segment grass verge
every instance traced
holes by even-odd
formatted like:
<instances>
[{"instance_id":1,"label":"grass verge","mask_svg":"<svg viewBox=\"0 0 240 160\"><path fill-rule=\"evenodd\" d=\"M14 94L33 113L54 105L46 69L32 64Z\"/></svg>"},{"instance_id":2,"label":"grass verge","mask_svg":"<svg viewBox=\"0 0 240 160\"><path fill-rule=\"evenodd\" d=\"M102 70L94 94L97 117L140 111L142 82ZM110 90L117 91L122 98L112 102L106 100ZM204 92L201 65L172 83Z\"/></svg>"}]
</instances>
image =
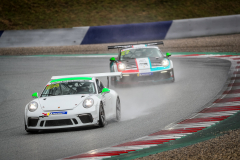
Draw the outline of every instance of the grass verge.
<instances>
[{"instance_id":1,"label":"grass verge","mask_svg":"<svg viewBox=\"0 0 240 160\"><path fill-rule=\"evenodd\" d=\"M40 0L2 0L0 4L0 30L36 29L57 28L68 28L80 26L89 26L110 25L134 23L151 22L173 20L180 19L204 17L240 14L240 1L232 0L178 0L146 0L142 1L136 0L73 0Z\"/></svg>"}]
</instances>

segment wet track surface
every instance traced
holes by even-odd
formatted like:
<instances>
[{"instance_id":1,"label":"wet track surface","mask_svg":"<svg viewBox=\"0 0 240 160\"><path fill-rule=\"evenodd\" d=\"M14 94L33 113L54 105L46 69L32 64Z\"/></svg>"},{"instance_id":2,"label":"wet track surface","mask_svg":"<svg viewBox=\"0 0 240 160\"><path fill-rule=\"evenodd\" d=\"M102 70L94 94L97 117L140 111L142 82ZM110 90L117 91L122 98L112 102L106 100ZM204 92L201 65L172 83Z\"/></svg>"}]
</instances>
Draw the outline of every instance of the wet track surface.
<instances>
[{"instance_id":1,"label":"wet track surface","mask_svg":"<svg viewBox=\"0 0 240 160\"><path fill-rule=\"evenodd\" d=\"M23 121L25 105L32 100L31 95L34 92L41 92L43 88L53 75L63 75L105 72L109 72L109 58L87 58L65 57L0 57L0 105L1 109L0 122L0 135L1 147L0 151L1 159L57 159L89 151L94 149L108 147L147 135L163 129L167 125L171 123L187 117L195 112L199 111L201 107L207 103L220 92L227 78L230 65L229 61L211 58L172 58L174 65L176 81L173 83L166 83L136 86L121 88L114 88L119 94L121 100L122 110L122 122L116 122L111 120L105 128L90 127L67 130L49 131L45 131L38 134L28 134L24 129L24 125Z\"/></svg>"}]
</instances>

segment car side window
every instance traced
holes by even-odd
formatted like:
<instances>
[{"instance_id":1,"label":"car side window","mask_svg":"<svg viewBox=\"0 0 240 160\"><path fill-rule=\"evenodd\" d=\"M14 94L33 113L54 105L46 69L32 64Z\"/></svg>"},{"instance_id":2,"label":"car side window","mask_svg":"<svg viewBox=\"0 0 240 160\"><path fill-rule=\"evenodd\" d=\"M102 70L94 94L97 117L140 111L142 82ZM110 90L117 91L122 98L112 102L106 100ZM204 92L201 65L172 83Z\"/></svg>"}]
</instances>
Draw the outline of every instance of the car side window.
<instances>
[{"instance_id":1,"label":"car side window","mask_svg":"<svg viewBox=\"0 0 240 160\"><path fill-rule=\"evenodd\" d=\"M98 93L101 93L103 88L104 88L104 87L101 81L97 79L96 78L96 82L98 89Z\"/></svg>"},{"instance_id":2,"label":"car side window","mask_svg":"<svg viewBox=\"0 0 240 160\"><path fill-rule=\"evenodd\" d=\"M98 93L101 93L102 90L100 88L99 81L100 80L96 79L96 84L98 89Z\"/></svg>"},{"instance_id":3,"label":"car side window","mask_svg":"<svg viewBox=\"0 0 240 160\"><path fill-rule=\"evenodd\" d=\"M101 89L105 88L101 81L99 81L100 83L100 89L103 90Z\"/></svg>"},{"instance_id":4,"label":"car side window","mask_svg":"<svg viewBox=\"0 0 240 160\"><path fill-rule=\"evenodd\" d=\"M71 89L66 86L62 84L61 83L62 95L66 95L69 94L70 90Z\"/></svg>"}]
</instances>

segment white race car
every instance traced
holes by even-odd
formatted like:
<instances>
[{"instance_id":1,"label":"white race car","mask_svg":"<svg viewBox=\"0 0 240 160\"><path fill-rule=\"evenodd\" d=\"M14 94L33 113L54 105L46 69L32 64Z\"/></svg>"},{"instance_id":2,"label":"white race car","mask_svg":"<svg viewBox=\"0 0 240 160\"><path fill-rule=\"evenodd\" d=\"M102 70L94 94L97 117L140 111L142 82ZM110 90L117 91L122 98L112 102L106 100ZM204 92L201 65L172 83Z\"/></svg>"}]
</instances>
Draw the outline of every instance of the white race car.
<instances>
[{"instance_id":1,"label":"white race car","mask_svg":"<svg viewBox=\"0 0 240 160\"><path fill-rule=\"evenodd\" d=\"M118 122L121 117L121 112L120 99L117 93L113 90L104 87L102 83L97 77L107 77L109 87L109 77L122 76L122 72L116 72L114 73L105 73L89 74L79 75L57 76L53 76L46 86L42 93L41 92L40 97L37 92L32 95L35 99L30 102L26 105L25 112L24 123L25 121L25 130L28 132L38 132L39 130L54 129L67 128L91 125L97 125L101 127L104 127L106 123L106 119L115 118Z\"/></svg>"}]
</instances>

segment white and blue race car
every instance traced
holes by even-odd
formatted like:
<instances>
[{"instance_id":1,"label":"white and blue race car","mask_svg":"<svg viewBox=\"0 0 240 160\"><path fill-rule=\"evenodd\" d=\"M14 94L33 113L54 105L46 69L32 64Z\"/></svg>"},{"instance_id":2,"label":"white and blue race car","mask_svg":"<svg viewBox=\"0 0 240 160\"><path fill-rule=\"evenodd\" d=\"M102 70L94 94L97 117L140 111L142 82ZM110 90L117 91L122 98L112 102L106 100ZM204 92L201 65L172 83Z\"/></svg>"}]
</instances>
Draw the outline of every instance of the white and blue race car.
<instances>
[{"instance_id":1,"label":"white and blue race car","mask_svg":"<svg viewBox=\"0 0 240 160\"><path fill-rule=\"evenodd\" d=\"M175 81L173 63L169 58L171 55L170 53L166 53L166 56L163 55L161 51L156 45L163 44L162 40L161 42L152 42L144 44L136 44L124 45L112 46L108 46L108 49L119 49L119 53L117 58L112 57L110 60L110 72L122 72L122 78L118 77L111 77L111 84L114 85L128 83L143 82L147 81L158 82L163 80L167 80L173 82Z\"/></svg>"},{"instance_id":2,"label":"white and blue race car","mask_svg":"<svg viewBox=\"0 0 240 160\"><path fill-rule=\"evenodd\" d=\"M98 78L101 77L107 77L109 84L109 77L121 77L123 73L119 72L113 73L103 73L91 74L77 75L57 76L53 76L49 82L48 82L43 91L40 95L36 92L32 95L35 99L28 103L25 108L25 117L24 115L25 130L28 132L37 132L41 130L52 129L56 129L76 127L82 126L95 125L102 127L104 127L107 119L114 118L119 121L121 117L121 108L119 95L115 91L111 89L106 88L103 84Z\"/></svg>"}]
</instances>

